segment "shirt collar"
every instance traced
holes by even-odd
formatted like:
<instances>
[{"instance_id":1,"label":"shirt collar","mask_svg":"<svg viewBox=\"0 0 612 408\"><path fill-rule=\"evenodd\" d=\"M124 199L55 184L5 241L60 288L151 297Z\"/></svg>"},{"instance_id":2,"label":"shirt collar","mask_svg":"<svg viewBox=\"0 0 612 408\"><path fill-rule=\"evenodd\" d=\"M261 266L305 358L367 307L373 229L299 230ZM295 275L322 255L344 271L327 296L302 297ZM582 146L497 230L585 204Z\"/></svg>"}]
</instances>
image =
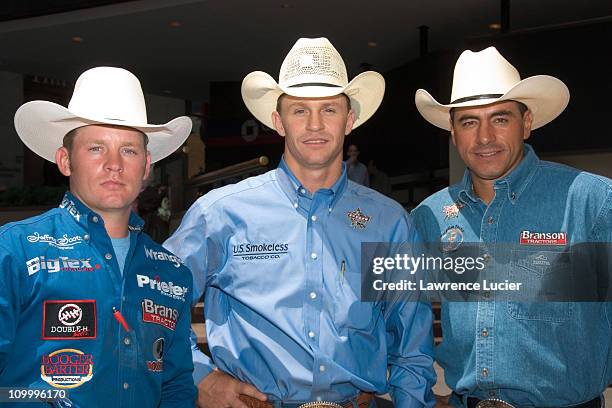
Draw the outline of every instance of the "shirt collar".
<instances>
[{"instance_id":1,"label":"shirt collar","mask_svg":"<svg viewBox=\"0 0 612 408\"><path fill-rule=\"evenodd\" d=\"M494 186L507 186L507 190L508 198L513 204L520 196L535 173L540 161L538 157L531 146L525 143L524 146L524 156L518 166L505 177L496 181ZM466 169L462 180L460 184L461 188L460 192L469 198L471 201L476 202L478 199L474 192L469 169Z\"/></svg>"},{"instance_id":2,"label":"shirt collar","mask_svg":"<svg viewBox=\"0 0 612 408\"><path fill-rule=\"evenodd\" d=\"M298 195L304 190L308 195L308 191L297 178L289 168L286 163L283 156L276 171L277 179L282 189L292 203L297 203ZM345 190L348 182L345 163L343 161L341 175L329 189L320 189L319 191L327 193L332 197L329 207L331 211Z\"/></svg>"},{"instance_id":3,"label":"shirt collar","mask_svg":"<svg viewBox=\"0 0 612 408\"><path fill-rule=\"evenodd\" d=\"M76 222L87 229L90 222L98 222L103 223L103 218L90 209L75 196L71 192L67 191L58 207L66 212L75 219ZM137 215L133 212L131 212L128 224L128 230L132 232L137 232L141 231L144 225L144 221Z\"/></svg>"}]
</instances>

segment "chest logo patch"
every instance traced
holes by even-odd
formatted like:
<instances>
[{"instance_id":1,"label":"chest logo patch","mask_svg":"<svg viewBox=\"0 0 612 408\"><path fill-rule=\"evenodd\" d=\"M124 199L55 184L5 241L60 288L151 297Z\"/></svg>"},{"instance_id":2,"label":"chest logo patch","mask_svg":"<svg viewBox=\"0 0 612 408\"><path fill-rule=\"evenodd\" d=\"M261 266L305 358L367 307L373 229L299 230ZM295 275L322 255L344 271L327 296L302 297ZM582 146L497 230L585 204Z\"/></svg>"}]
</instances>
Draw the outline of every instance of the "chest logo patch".
<instances>
[{"instance_id":1,"label":"chest logo patch","mask_svg":"<svg viewBox=\"0 0 612 408\"><path fill-rule=\"evenodd\" d=\"M443 206L442 212L443 210L444 219L447 220L458 217L460 210L460 209L464 207L464 204L460 202L456 202L454 203L449 205Z\"/></svg>"},{"instance_id":2,"label":"chest logo patch","mask_svg":"<svg viewBox=\"0 0 612 408\"><path fill-rule=\"evenodd\" d=\"M540 245L559 246L563 246L567 244L567 232L534 232L527 230L521 231L519 241L520 245Z\"/></svg>"},{"instance_id":3,"label":"chest logo patch","mask_svg":"<svg viewBox=\"0 0 612 408\"><path fill-rule=\"evenodd\" d=\"M464 240L464 230L459 226L455 225L447 228L441 236L440 240L442 245L443 252L451 252L457 250Z\"/></svg>"},{"instance_id":4,"label":"chest logo patch","mask_svg":"<svg viewBox=\"0 0 612 408\"><path fill-rule=\"evenodd\" d=\"M351 222L351 226L356 229L366 229L366 223L370 221L371 217L365 214L358 207L356 210L348 212L347 215Z\"/></svg>"}]
</instances>

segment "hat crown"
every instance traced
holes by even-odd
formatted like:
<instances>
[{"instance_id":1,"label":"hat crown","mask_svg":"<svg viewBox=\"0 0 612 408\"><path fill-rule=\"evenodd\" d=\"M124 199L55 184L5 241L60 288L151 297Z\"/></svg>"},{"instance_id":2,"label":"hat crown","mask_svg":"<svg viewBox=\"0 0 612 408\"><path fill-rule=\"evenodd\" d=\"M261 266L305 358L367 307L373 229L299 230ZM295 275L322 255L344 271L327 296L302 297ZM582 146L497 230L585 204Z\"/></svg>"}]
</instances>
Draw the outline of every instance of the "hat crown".
<instances>
[{"instance_id":1,"label":"hat crown","mask_svg":"<svg viewBox=\"0 0 612 408\"><path fill-rule=\"evenodd\" d=\"M326 84L334 86L345 87L348 83L348 77L345 65L343 59L327 38L322 37L320 38L300 38L294 45L285 58L281 66L279 76L279 86L284 87L298 86L304 84Z\"/></svg>"},{"instance_id":2,"label":"hat crown","mask_svg":"<svg viewBox=\"0 0 612 408\"><path fill-rule=\"evenodd\" d=\"M490 47L478 52L474 52L467 50L462 53L456 63L454 72L451 99L451 103L461 99L481 95L499 95L504 94L521 81L520 74L498 51L495 47Z\"/></svg>"},{"instance_id":3,"label":"hat crown","mask_svg":"<svg viewBox=\"0 0 612 408\"><path fill-rule=\"evenodd\" d=\"M147 124L146 106L142 89L139 81L135 75L125 69L113 67L97 67L88 70L81 74L77 80L73 94L67 109L74 114L89 119L101 121L111 120L122 121L132 124Z\"/></svg>"}]
</instances>

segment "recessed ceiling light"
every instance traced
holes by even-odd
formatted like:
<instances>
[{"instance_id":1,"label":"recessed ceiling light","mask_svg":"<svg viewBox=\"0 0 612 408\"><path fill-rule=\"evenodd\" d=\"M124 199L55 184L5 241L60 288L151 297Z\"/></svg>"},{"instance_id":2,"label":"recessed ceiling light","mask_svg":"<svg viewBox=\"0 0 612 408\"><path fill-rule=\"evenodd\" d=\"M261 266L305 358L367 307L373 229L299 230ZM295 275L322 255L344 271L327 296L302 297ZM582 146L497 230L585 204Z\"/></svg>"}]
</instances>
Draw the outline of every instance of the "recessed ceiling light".
<instances>
[{"instance_id":1,"label":"recessed ceiling light","mask_svg":"<svg viewBox=\"0 0 612 408\"><path fill-rule=\"evenodd\" d=\"M497 23L492 23L488 26L490 29L497 30L501 29L501 24Z\"/></svg>"},{"instance_id":2,"label":"recessed ceiling light","mask_svg":"<svg viewBox=\"0 0 612 408\"><path fill-rule=\"evenodd\" d=\"M282 5L281 3L281 8L286 9L290 8L291 6L291 5L287 3L283 3Z\"/></svg>"},{"instance_id":3,"label":"recessed ceiling light","mask_svg":"<svg viewBox=\"0 0 612 408\"><path fill-rule=\"evenodd\" d=\"M80 43L84 41L84 39L82 37L78 36L74 36L71 38L73 42Z\"/></svg>"},{"instance_id":4,"label":"recessed ceiling light","mask_svg":"<svg viewBox=\"0 0 612 408\"><path fill-rule=\"evenodd\" d=\"M181 23L178 21L172 21L169 23L170 27L177 28L181 26Z\"/></svg>"},{"instance_id":5,"label":"recessed ceiling light","mask_svg":"<svg viewBox=\"0 0 612 408\"><path fill-rule=\"evenodd\" d=\"M375 47L377 47L378 43L374 41L368 41L367 45L372 48Z\"/></svg>"}]
</instances>

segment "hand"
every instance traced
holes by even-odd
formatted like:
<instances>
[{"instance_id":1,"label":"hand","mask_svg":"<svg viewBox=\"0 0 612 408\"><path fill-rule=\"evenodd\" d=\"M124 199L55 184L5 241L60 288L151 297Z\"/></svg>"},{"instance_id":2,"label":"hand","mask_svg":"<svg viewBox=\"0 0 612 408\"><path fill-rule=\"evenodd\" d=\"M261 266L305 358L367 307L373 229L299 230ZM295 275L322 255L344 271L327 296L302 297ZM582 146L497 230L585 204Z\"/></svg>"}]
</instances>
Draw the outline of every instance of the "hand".
<instances>
[{"instance_id":1,"label":"hand","mask_svg":"<svg viewBox=\"0 0 612 408\"><path fill-rule=\"evenodd\" d=\"M453 406L449 404L449 399L451 395L450 393L449 395L445 396L435 395L436 399L436 403L435 408L453 408Z\"/></svg>"},{"instance_id":2,"label":"hand","mask_svg":"<svg viewBox=\"0 0 612 408\"><path fill-rule=\"evenodd\" d=\"M243 402L239 400L239 395L243 394L253 397L262 401L266 401L267 396L257 390L254 386L238 381L231 376L217 369L206 376L198 385L198 397L197 406L200 408L248 408Z\"/></svg>"}]
</instances>

